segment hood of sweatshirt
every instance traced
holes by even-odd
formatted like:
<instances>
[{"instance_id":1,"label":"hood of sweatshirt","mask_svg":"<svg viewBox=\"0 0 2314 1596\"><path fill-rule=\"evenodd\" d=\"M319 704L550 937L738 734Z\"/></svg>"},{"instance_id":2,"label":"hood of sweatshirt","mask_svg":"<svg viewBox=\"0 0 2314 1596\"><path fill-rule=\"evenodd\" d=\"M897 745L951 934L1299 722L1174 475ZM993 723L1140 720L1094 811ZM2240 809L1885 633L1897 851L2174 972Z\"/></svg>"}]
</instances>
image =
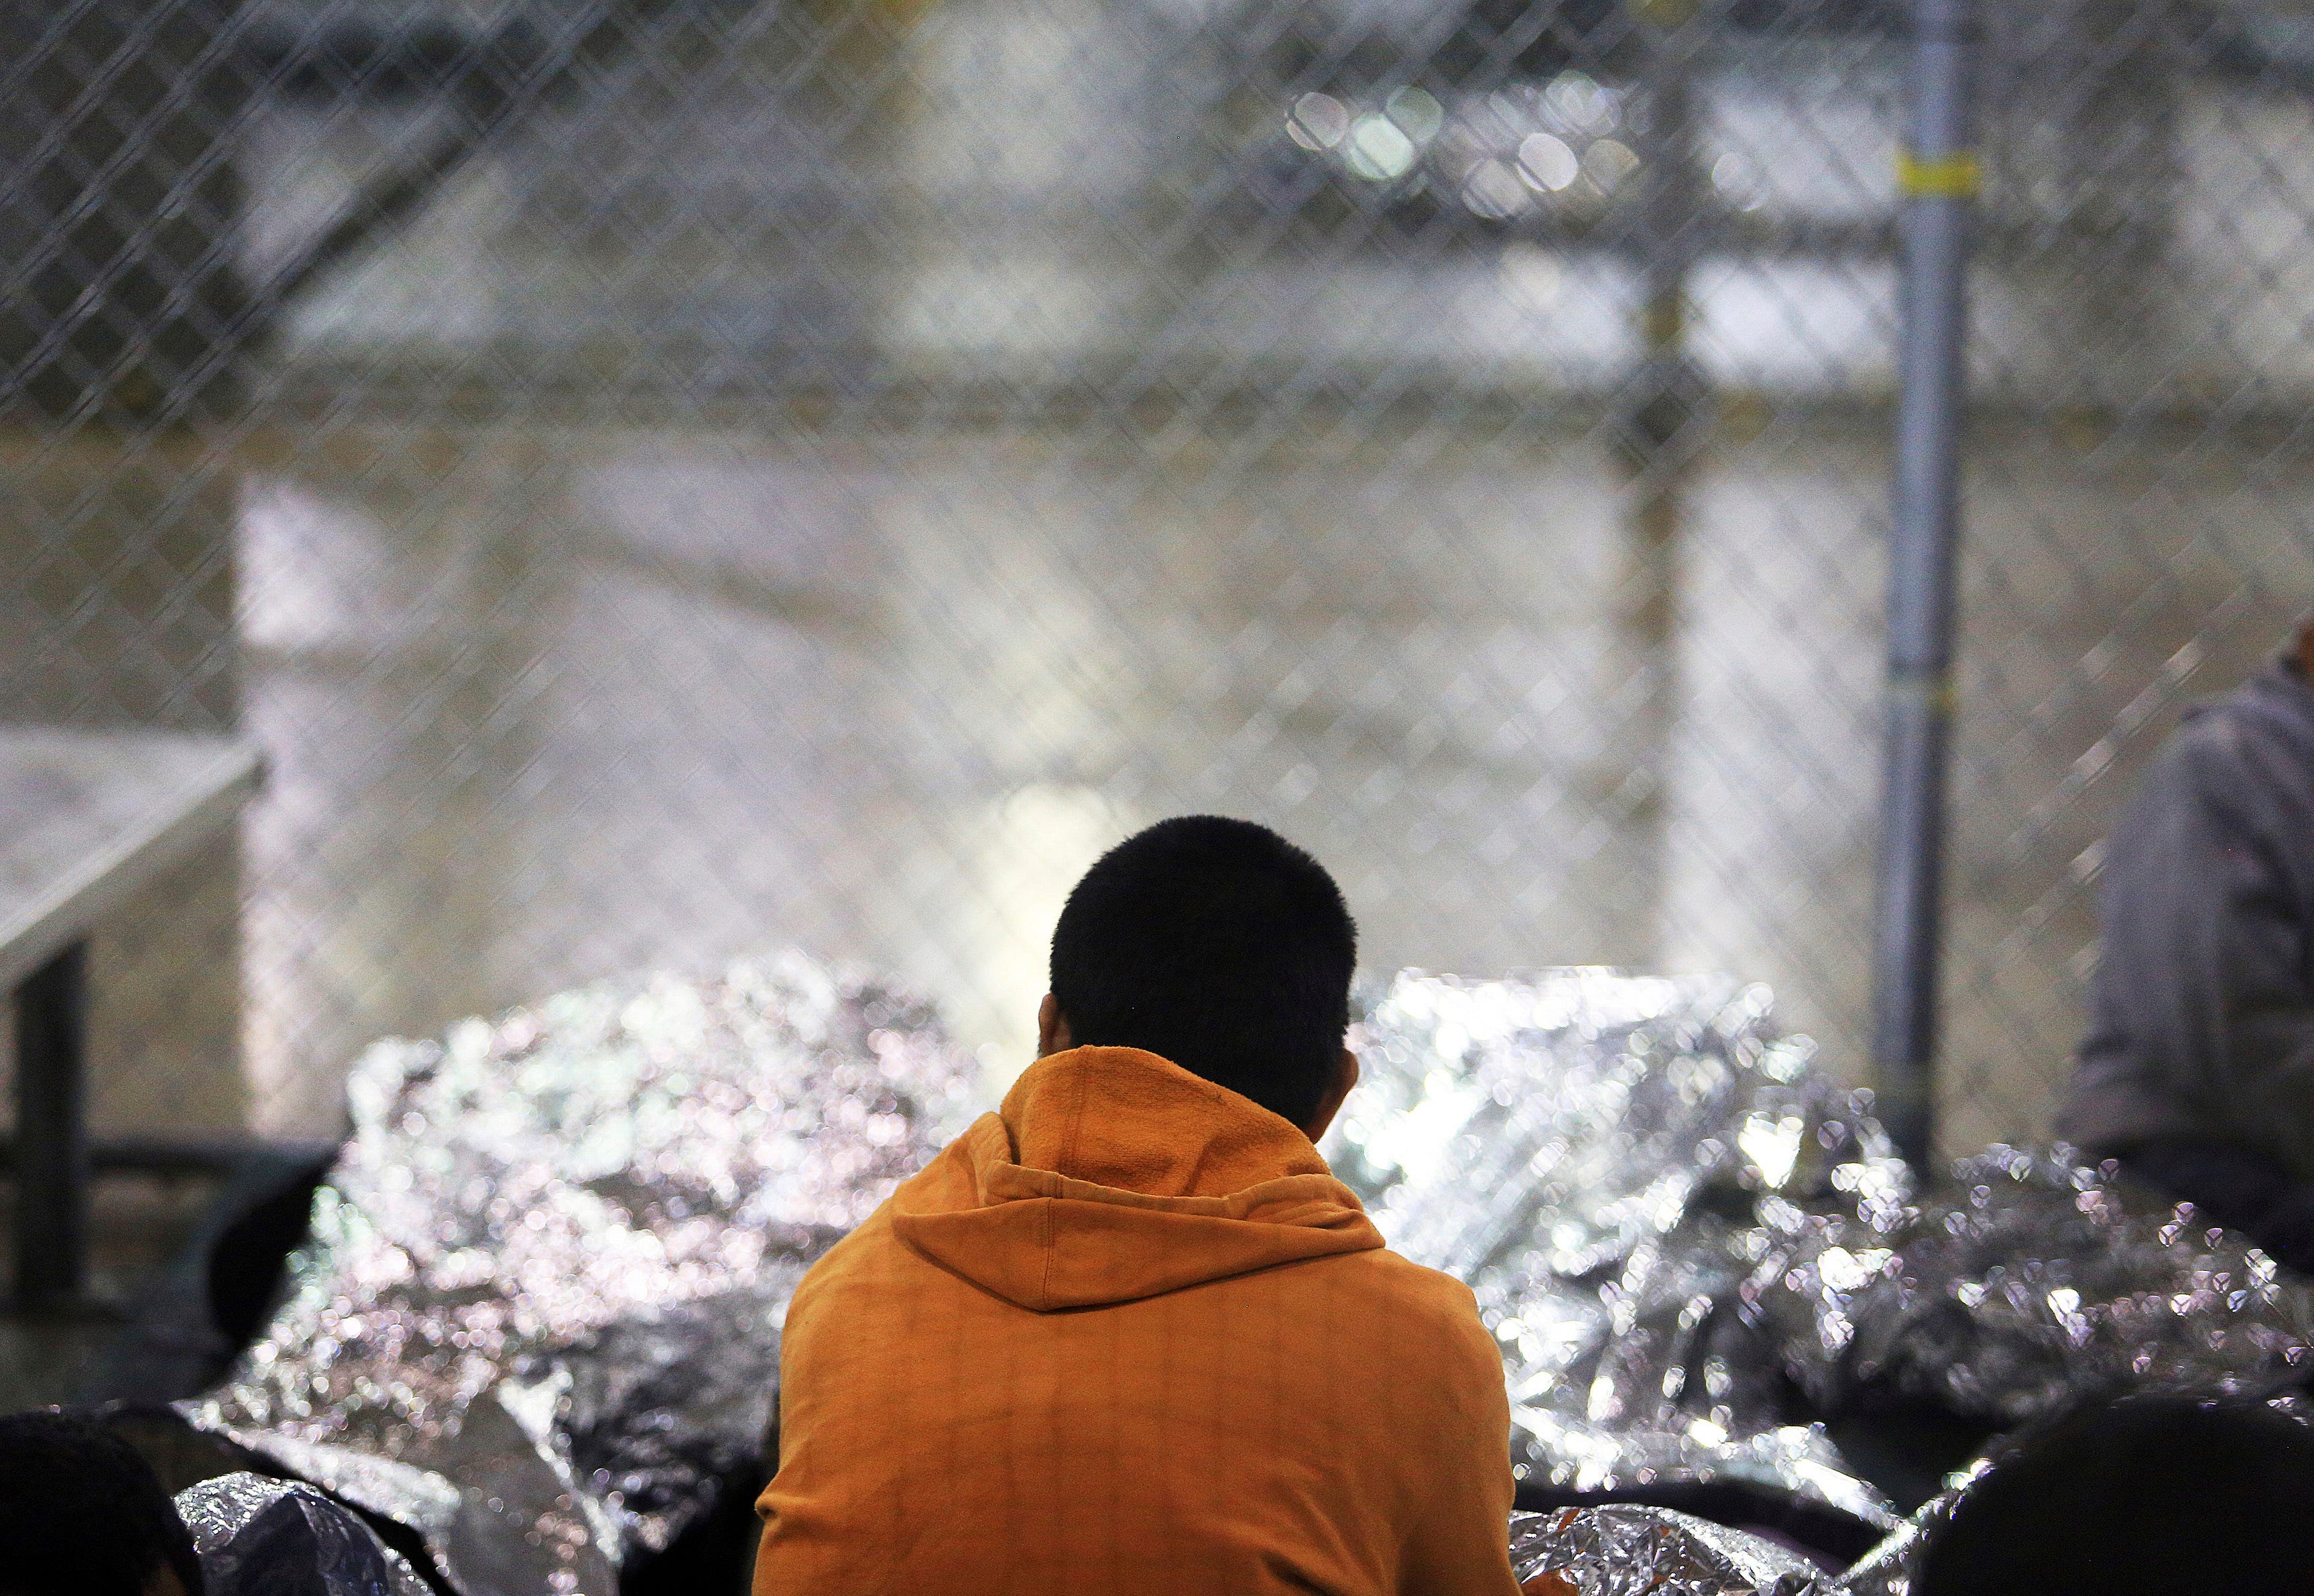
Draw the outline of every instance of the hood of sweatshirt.
<instances>
[{"instance_id":1,"label":"hood of sweatshirt","mask_svg":"<svg viewBox=\"0 0 2314 1596\"><path fill-rule=\"evenodd\" d=\"M1289 1262L1382 1247L1382 1237L1301 1130L1244 1098L1143 1050L1087 1046L1042 1058L1022 1074L996 1113L985 1115L893 1196L894 1232L923 1257L1007 1301L1037 1311L1086 1308L1142 1299Z\"/></svg>"}]
</instances>

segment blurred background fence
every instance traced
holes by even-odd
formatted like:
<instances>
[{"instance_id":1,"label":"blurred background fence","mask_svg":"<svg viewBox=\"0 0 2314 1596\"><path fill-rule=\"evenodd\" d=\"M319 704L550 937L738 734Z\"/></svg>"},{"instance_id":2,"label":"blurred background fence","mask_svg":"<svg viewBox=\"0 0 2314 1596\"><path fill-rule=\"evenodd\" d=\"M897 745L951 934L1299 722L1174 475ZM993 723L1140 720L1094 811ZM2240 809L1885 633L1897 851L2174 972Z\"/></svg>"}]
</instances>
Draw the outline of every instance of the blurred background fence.
<instances>
[{"instance_id":1,"label":"blurred background fence","mask_svg":"<svg viewBox=\"0 0 2314 1596\"><path fill-rule=\"evenodd\" d=\"M1733 970L1766 980L1842 1074L1868 1069L1906 6L1879 0L0 0L0 719L237 731L263 747L269 779L239 830L116 915L93 949L97 1127L329 1132L358 1048L602 974L788 942L896 971L936 997L998 1080L1026 1062L1050 921L1073 876L1107 842L1165 813L1217 808L1276 824L1337 869L1363 926L1365 964L1480 973L1564 961ZM1958 699L1937 1134L1948 1151L2040 1130L2080 1027L2100 837L2182 701L2245 675L2314 597L2314 9L2249 0L1984 0Z\"/></svg>"}]
</instances>

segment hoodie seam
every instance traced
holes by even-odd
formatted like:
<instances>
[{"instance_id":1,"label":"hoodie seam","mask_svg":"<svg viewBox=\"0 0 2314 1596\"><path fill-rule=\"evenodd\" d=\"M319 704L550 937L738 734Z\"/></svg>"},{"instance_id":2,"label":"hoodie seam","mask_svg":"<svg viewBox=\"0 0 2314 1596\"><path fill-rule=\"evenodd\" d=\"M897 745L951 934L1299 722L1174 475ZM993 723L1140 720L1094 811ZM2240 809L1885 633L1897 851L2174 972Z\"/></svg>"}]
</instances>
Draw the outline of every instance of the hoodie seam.
<instances>
[{"instance_id":1,"label":"hoodie seam","mask_svg":"<svg viewBox=\"0 0 2314 1596\"><path fill-rule=\"evenodd\" d=\"M1038 1311L1049 1310L1052 1301L1050 1278L1056 1249L1055 1236L1055 1211L1057 1204L1052 1198L1043 1200L1041 1215L1043 1236L1044 1266L1040 1275Z\"/></svg>"},{"instance_id":2,"label":"hoodie seam","mask_svg":"<svg viewBox=\"0 0 2314 1596\"><path fill-rule=\"evenodd\" d=\"M1081 1077L1075 1080L1069 1118L1057 1163L1061 1169L1073 1165L1090 1090L1089 1082ZM1052 1301L1050 1281L1056 1249L1055 1241L1055 1203L1049 1195L1043 1203L1042 1221L1044 1261L1039 1287L1039 1310L1049 1309Z\"/></svg>"}]
</instances>

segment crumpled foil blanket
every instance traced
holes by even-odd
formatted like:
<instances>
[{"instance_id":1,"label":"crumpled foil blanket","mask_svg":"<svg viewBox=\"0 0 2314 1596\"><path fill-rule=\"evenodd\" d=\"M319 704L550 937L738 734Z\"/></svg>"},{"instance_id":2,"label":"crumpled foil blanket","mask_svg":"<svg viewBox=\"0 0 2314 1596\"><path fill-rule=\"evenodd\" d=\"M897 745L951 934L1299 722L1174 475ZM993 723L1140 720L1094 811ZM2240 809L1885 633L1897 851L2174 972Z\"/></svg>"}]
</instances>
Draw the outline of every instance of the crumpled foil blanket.
<instances>
[{"instance_id":1,"label":"crumpled foil blanket","mask_svg":"<svg viewBox=\"0 0 2314 1596\"><path fill-rule=\"evenodd\" d=\"M175 1496L176 1510L193 1538L208 1596L432 1596L428 1587L401 1556L386 1547L353 1512L305 1484L235 1472L196 1484Z\"/></svg>"},{"instance_id":2,"label":"crumpled foil blanket","mask_svg":"<svg viewBox=\"0 0 2314 1596\"><path fill-rule=\"evenodd\" d=\"M1471 981L1404 972L1365 1003L1357 1040L1366 1078L1324 1147L1398 1250L1469 1282L1506 1357L1523 1477L1585 1492L1684 1480L1743 1482L1836 1508L1881 1528L1898 1521L1881 1494L1850 1474L1821 1427L1794 1407L1788 1381L1744 1294L1770 1265L1780 1239L1759 1222L1762 1206L1824 1213L1884 1239L1912 1220L1912 1177L1871 1114L1869 1095L1841 1089L1814 1067L1812 1043L1777 1030L1767 989L1723 977L1653 978L1570 968L1512 980Z\"/></svg>"},{"instance_id":3,"label":"crumpled foil blanket","mask_svg":"<svg viewBox=\"0 0 2314 1596\"><path fill-rule=\"evenodd\" d=\"M1823 1572L1806 1558L1763 1539L1670 1510L1633 1504L1609 1504L1543 1514L1515 1513L1509 1525L1513 1570L1524 1583L1545 1573L1559 1574L1572 1596L1813 1596L1823 1589Z\"/></svg>"},{"instance_id":4,"label":"crumpled foil blanket","mask_svg":"<svg viewBox=\"0 0 2314 1596\"><path fill-rule=\"evenodd\" d=\"M2238 1238L2197 1220L2192 1210L2083 1165L2065 1149L2033 1151L1997 1145L1953 1167L1951 1186L1894 1233L1861 1227L1844 1213L1763 1203L1760 1248L1770 1265L1753 1275L1744 1309L1775 1341L1781 1364L1816 1407L1828 1412L1886 1390L2006 1427L2049 1415L2094 1393L2156 1389L2247 1396L2282 1392L2314 1375L2314 1289Z\"/></svg>"},{"instance_id":5,"label":"crumpled foil blanket","mask_svg":"<svg viewBox=\"0 0 2314 1596\"><path fill-rule=\"evenodd\" d=\"M348 1086L354 1133L318 1198L284 1307L218 1389L180 1411L305 1478L420 1531L442 1574L467 1596L613 1596L619 1563L634 1548L659 1548L711 1501L718 1477L760 1454L773 1412L780 1320L804 1268L964 1126L978 1069L948 1042L930 1006L892 988L788 955L702 981L667 977L589 988L451 1029L441 1042L384 1042L363 1056Z\"/></svg>"},{"instance_id":6,"label":"crumpled foil blanket","mask_svg":"<svg viewBox=\"0 0 2314 1596\"><path fill-rule=\"evenodd\" d=\"M1732 1482L1903 1533L1886 1499L1850 1471L1821 1421L1891 1394L2006 1425L2115 1384L2229 1390L2276 1389L2301 1377L2314 1340L2309 1290L2255 1251L2065 1154L1997 1148L1961 1166L1959 1185L1924 1198L1873 1116L1870 1098L1829 1080L1806 1040L1779 1029L1766 989L1722 977L1664 979L1572 968L1492 982L1405 973L1362 996L1357 1040L1366 1075L1324 1149L1400 1250L1470 1282L1510 1371L1519 1469L1530 1482L1578 1491ZM570 993L427 1044L385 1043L365 1057L349 1087L356 1133L322 1195L282 1312L220 1389L187 1415L357 1503L412 1526L464 1596L607 1595L629 1551L664 1546L762 1441L776 1388L778 1323L802 1269L967 1123L978 1076L920 1001L791 956L703 982L667 978ZM1663 1596L1724 1587L1668 1581Z\"/></svg>"},{"instance_id":7,"label":"crumpled foil blanket","mask_svg":"<svg viewBox=\"0 0 2314 1596\"><path fill-rule=\"evenodd\" d=\"M1365 1199L1394 1248L1471 1283L1510 1370L1515 1448L1524 1478L1583 1492L1713 1481L1748 1485L1895 1529L1889 1503L1850 1470L1820 1421L1895 1396L2004 1427L2110 1389L2274 1390L2307 1376L2314 1353L2314 1293L2254 1249L2069 1154L1996 1147L1956 1167L1954 1185L1924 1199L1872 1114L1870 1093L1842 1089L1815 1067L1810 1043L1778 1030L1766 989L1722 977L1665 979L1564 968L1515 980L1473 981L1406 972L1365 999L1357 1041L1367 1080L1325 1143L1338 1173Z\"/></svg>"}]
</instances>

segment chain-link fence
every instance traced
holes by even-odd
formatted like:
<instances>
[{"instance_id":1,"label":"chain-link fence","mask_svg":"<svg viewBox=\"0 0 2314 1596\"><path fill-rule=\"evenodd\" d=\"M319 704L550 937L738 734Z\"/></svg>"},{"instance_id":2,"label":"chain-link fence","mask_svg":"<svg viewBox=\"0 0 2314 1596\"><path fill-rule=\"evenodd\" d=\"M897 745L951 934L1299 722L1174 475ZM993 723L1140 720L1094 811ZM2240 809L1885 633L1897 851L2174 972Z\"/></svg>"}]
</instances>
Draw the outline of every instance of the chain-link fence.
<instances>
[{"instance_id":1,"label":"chain-link fence","mask_svg":"<svg viewBox=\"0 0 2314 1596\"><path fill-rule=\"evenodd\" d=\"M356 1049L601 974L790 942L896 971L933 994L997 1076L1026 1061L1049 923L1073 876L1108 841L1161 814L1215 808L1275 823L1337 869L1376 969L1605 962L1757 974L1848 1074L1867 1069L1907 7L1894 0L9 0L5 6L0 707L8 719L235 729L264 748L270 775L239 833L117 914L93 950L99 1124L328 1129ZM2184 698L2246 675L2314 593L2314 481L2299 419L2314 391L2314 12L2246 0L2047 0L1983 7L1963 604L1939 1136L1952 1150L2040 1128L2080 1029L2099 837Z\"/></svg>"}]
</instances>

